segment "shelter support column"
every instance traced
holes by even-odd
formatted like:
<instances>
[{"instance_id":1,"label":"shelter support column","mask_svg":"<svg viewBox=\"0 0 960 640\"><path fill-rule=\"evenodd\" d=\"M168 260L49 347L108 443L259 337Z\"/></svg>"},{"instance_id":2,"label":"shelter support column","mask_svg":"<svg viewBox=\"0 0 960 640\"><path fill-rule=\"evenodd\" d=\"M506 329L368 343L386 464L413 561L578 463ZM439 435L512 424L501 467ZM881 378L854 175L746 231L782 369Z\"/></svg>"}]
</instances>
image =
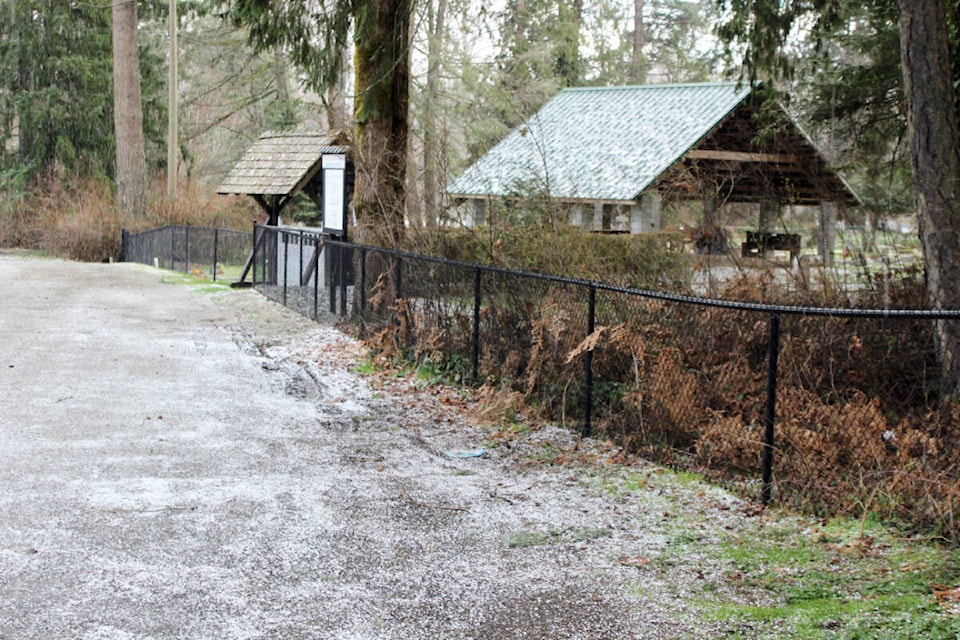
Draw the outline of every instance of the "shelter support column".
<instances>
[{"instance_id":1,"label":"shelter support column","mask_svg":"<svg viewBox=\"0 0 960 640\"><path fill-rule=\"evenodd\" d=\"M833 202L821 202L820 207L818 245L818 254L824 266L833 266L833 258L836 239L837 203Z\"/></svg>"},{"instance_id":2,"label":"shelter support column","mask_svg":"<svg viewBox=\"0 0 960 640\"><path fill-rule=\"evenodd\" d=\"M585 215L584 205L581 203L572 203L569 208L569 224L580 229L587 231L591 230L591 219Z\"/></svg>"},{"instance_id":3,"label":"shelter support column","mask_svg":"<svg viewBox=\"0 0 960 640\"><path fill-rule=\"evenodd\" d=\"M470 206L470 212L472 219L472 226L483 226L486 222L486 216L487 200L479 198L469 200Z\"/></svg>"},{"instance_id":4,"label":"shelter support column","mask_svg":"<svg viewBox=\"0 0 960 640\"><path fill-rule=\"evenodd\" d=\"M768 233L772 230L774 222L779 218L781 205L778 201L766 200L760 203L760 208L758 224L758 231L762 233Z\"/></svg>"},{"instance_id":5,"label":"shelter support column","mask_svg":"<svg viewBox=\"0 0 960 640\"><path fill-rule=\"evenodd\" d=\"M659 231L661 227L661 210L662 198L656 190L642 195L638 204L632 205L630 211L630 233L635 234Z\"/></svg>"},{"instance_id":6,"label":"shelter support column","mask_svg":"<svg viewBox=\"0 0 960 640\"><path fill-rule=\"evenodd\" d=\"M604 205L600 202L595 202L593 208L593 220L591 230L598 231L603 229L603 223Z\"/></svg>"}]
</instances>

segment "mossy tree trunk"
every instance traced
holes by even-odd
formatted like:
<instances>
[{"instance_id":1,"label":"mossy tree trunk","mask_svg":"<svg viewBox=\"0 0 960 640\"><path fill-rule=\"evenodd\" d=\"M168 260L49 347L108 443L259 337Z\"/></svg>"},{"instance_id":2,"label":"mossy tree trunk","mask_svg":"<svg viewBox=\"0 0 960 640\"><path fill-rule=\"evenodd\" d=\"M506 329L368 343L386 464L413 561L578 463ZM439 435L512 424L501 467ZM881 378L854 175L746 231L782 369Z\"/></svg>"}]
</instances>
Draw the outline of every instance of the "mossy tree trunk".
<instances>
[{"instance_id":1,"label":"mossy tree trunk","mask_svg":"<svg viewBox=\"0 0 960 640\"><path fill-rule=\"evenodd\" d=\"M960 143L955 105L956 94L953 83L946 4L943 0L899 0L902 67L909 128L920 237L924 254L928 303L932 309L960 309L960 183ZM936 329L936 342L940 364L943 399L957 399L960 394L960 321L938 321Z\"/></svg>"},{"instance_id":2,"label":"mossy tree trunk","mask_svg":"<svg viewBox=\"0 0 960 640\"><path fill-rule=\"evenodd\" d=\"M357 239L362 242L397 246L405 236L405 182L407 159L410 68L410 28L413 0L370 0L357 8L355 15L355 85L357 93L354 108L356 122L355 147L357 172L353 206L358 220Z\"/></svg>"}]
</instances>

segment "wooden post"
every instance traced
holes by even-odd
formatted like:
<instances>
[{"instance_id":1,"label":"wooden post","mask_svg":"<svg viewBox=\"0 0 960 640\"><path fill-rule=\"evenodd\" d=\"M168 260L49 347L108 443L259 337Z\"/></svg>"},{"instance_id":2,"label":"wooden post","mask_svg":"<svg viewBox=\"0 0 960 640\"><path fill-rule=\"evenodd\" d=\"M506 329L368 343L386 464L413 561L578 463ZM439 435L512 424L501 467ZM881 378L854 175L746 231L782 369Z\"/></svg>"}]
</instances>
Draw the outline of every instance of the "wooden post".
<instances>
[{"instance_id":1,"label":"wooden post","mask_svg":"<svg viewBox=\"0 0 960 640\"><path fill-rule=\"evenodd\" d=\"M821 264L826 267L833 267L834 259L834 250L836 239L837 203L833 202L821 202L820 207L818 245L818 254L821 260Z\"/></svg>"}]
</instances>

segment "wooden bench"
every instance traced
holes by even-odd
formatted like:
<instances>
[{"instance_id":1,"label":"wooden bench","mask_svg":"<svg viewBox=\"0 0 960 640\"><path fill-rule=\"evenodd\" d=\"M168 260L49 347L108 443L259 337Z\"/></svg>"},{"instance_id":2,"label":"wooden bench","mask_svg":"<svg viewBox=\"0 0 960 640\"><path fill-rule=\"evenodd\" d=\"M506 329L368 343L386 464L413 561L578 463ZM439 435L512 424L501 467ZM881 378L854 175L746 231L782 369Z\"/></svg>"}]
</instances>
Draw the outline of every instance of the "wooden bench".
<instances>
[{"instance_id":1,"label":"wooden bench","mask_svg":"<svg viewBox=\"0 0 960 640\"><path fill-rule=\"evenodd\" d=\"M789 251L792 260L799 255L801 247L801 238L800 234L759 232L747 231L746 240L741 246L741 257L763 257L768 250L782 250Z\"/></svg>"}]
</instances>

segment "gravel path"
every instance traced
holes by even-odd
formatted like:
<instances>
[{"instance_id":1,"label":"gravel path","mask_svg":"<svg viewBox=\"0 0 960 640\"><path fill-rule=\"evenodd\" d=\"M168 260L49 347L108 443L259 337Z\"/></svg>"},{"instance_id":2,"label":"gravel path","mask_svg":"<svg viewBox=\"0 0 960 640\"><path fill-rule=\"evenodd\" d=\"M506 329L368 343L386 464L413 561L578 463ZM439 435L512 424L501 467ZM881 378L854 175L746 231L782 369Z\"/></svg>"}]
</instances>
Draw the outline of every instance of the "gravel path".
<instances>
[{"instance_id":1,"label":"gravel path","mask_svg":"<svg viewBox=\"0 0 960 640\"><path fill-rule=\"evenodd\" d=\"M704 577L697 558L657 564L679 532L702 540L742 525L744 504L717 489L672 481L653 467L607 465L601 443L579 442L561 429L541 429L508 447L491 444L491 433L467 423L460 398L449 390L420 390L410 381L352 373L359 347L336 330L309 322L250 292L182 284L180 276L136 265L91 265L0 254L0 638L88 638L549 639L692 638L715 636L721 629L699 618L692 587ZM578 457L596 464L552 466L528 462L540 446L545 451L578 447ZM486 448L483 458L450 457Z\"/></svg>"}]
</instances>

